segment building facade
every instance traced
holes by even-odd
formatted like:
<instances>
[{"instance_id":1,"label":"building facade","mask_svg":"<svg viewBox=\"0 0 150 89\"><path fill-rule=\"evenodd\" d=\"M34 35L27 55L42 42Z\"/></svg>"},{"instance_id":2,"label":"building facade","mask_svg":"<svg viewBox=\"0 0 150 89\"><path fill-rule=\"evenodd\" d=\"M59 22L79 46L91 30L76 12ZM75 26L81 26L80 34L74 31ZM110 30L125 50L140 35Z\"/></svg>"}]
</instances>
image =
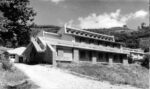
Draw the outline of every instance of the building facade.
<instances>
[{"instance_id":1,"label":"building facade","mask_svg":"<svg viewBox=\"0 0 150 89\"><path fill-rule=\"evenodd\" d=\"M111 64L118 63L122 63L125 65L129 64L128 63L127 56L128 53L125 51L120 43L115 42L114 36L105 35L79 29L71 27L63 27L56 33L47 32L43 31L39 33L36 39L32 38L30 43L27 48L23 54L26 58L25 62L39 62L50 63L56 66L57 62L69 62L73 63L86 62L90 62L94 64L99 63L107 63Z\"/></svg>"}]
</instances>

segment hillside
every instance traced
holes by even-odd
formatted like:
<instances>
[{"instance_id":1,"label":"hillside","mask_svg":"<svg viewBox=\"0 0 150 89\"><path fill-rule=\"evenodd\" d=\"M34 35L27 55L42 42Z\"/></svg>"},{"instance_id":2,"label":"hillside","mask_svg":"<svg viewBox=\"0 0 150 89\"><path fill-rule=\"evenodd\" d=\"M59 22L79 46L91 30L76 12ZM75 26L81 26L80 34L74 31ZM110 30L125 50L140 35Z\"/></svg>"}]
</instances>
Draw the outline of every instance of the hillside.
<instances>
[{"instance_id":1,"label":"hillside","mask_svg":"<svg viewBox=\"0 0 150 89\"><path fill-rule=\"evenodd\" d=\"M130 85L144 89L148 89L149 87L149 82L147 82L149 78L149 70L145 68L138 65L134 65L124 66L120 64L116 65L118 64L112 66L104 64L97 64L99 65L95 64L95 65L89 63L71 64L61 63L57 66L60 68L71 71L72 74L78 75L83 77L83 75L86 76L90 76L86 78L90 78L100 81L108 81L112 84L119 84Z\"/></svg>"},{"instance_id":2,"label":"hillside","mask_svg":"<svg viewBox=\"0 0 150 89\"><path fill-rule=\"evenodd\" d=\"M114 35L117 42L121 42L121 43L125 44L125 46L132 48L138 48L140 47L145 49L149 48L150 44L149 37L150 39L150 31L149 27L147 27L137 30L135 30L123 27L113 27L115 28L105 29L84 29L86 30L94 32L99 33L110 35Z\"/></svg>"},{"instance_id":3,"label":"hillside","mask_svg":"<svg viewBox=\"0 0 150 89\"><path fill-rule=\"evenodd\" d=\"M61 27L52 25L39 25L37 26L32 26L31 29L31 36L35 37L39 32L43 30L49 32L57 33L58 30L62 28Z\"/></svg>"},{"instance_id":4,"label":"hillside","mask_svg":"<svg viewBox=\"0 0 150 89\"><path fill-rule=\"evenodd\" d=\"M101 33L109 35L114 35L116 33L129 33L134 31L135 30L125 27L113 27L109 29L104 29L106 28L102 29L85 29L83 30L93 31L91 32Z\"/></svg>"}]
</instances>

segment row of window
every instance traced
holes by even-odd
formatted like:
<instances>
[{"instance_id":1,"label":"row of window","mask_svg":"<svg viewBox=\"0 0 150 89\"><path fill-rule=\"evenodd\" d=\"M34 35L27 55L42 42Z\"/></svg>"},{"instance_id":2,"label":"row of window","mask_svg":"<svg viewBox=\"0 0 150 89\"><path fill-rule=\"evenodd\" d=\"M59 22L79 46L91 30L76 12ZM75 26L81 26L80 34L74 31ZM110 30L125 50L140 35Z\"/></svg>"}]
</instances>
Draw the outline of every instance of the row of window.
<instances>
[{"instance_id":1,"label":"row of window","mask_svg":"<svg viewBox=\"0 0 150 89\"><path fill-rule=\"evenodd\" d=\"M81 49L79 56L80 54L80 60L83 61L92 61L92 52L91 51L87 51L83 50L83 52ZM100 53L102 52L98 53L97 63L98 62L108 62L109 58L109 54L107 53ZM122 56L120 55L113 55L113 61L117 63L122 63Z\"/></svg>"}]
</instances>

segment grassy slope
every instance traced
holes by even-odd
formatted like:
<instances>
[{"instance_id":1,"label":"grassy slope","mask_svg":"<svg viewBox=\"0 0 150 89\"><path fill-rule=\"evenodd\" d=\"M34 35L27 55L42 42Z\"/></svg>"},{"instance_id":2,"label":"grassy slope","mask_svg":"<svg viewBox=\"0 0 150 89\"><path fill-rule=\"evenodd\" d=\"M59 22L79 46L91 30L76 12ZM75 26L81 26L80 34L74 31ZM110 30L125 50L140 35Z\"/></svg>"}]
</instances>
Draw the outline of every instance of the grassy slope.
<instances>
[{"instance_id":1,"label":"grassy slope","mask_svg":"<svg viewBox=\"0 0 150 89\"><path fill-rule=\"evenodd\" d=\"M148 69L144 68L140 66L135 65L131 65L127 67L126 67L122 65L116 65L112 66L106 65L98 65L84 64L74 65L76 64L69 65L71 64L66 65L60 64L59 67L67 69L71 71L76 72L80 74L82 74L93 77L100 81L108 81L113 84L127 84L132 85L136 87L145 88L143 89L148 89L149 85L148 78L149 80L149 74Z\"/></svg>"},{"instance_id":2,"label":"grassy slope","mask_svg":"<svg viewBox=\"0 0 150 89\"><path fill-rule=\"evenodd\" d=\"M13 72L11 71L6 71L2 69L1 64L0 65L0 89L4 89L6 88L2 88L7 84L15 84L21 81L28 79L28 78L24 73L19 70L15 68ZM38 87L36 85L32 84L31 85L31 89L35 89Z\"/></svg>"}]
</instances>

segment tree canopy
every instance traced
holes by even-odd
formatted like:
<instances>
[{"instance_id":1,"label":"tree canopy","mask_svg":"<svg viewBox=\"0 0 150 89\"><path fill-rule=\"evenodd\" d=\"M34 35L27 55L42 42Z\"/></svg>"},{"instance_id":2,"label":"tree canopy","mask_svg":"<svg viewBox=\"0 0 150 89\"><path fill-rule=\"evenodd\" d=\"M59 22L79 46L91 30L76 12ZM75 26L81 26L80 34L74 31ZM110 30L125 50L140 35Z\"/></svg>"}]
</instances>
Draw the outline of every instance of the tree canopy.
<instances>
[{"instance_id":1,"label":"tree canopy","mask_svg":"<svg viewBox=\"0 0 150 89\"><path fill-rule=\"evenodd\" d=\"M3 14L4 18L6 18L6 23L2 26L8 30L4 32L1 32L2 35L1 36L4 40L5 42L9 41L14 44L12 45L14 46L18 46L28 44L30 40L30 27L33 22L34 18L34 17L36 14L32 7L29 6L30 3L29 0L1 0L0 5L0 10Z\"/></svg>"}]
</instances>

